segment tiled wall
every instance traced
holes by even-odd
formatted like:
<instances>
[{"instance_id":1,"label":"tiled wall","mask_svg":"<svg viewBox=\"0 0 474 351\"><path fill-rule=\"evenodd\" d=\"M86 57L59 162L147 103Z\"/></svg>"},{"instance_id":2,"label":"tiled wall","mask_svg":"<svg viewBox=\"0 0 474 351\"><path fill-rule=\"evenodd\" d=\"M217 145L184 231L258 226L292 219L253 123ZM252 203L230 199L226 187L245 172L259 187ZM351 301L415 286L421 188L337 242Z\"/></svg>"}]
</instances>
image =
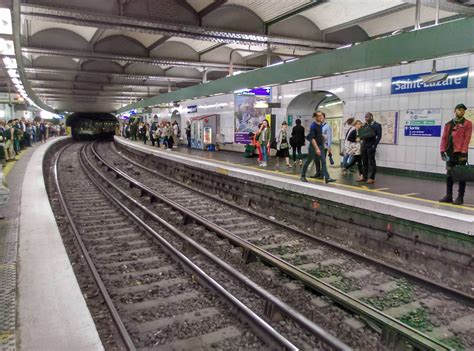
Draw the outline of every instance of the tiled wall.
<instances>
[{"instance_id":1,"label":"tiled wall","mask_svg":"<svg viewBox=\"0 0 474 351\"><path fill-rule=\"evenodd\" d=\"M454 106L458 103L464 103L469 107L474 108L474 55L466 55L443 58L437 60L437 69L441 70L470 67L470 76L467 89L448 90L440 91L391 95L391 77L400 75L417 74L431 71L432 60L416 62L409 64L341 75L309 81L294 83L272 88L272 102L281 102L281 108L271 110L277 115L277 126L287 115L287 108L292 99L305 92L322 90L334 92L345 103L343 108L345 119L354 114L378 111L402 111L407 109L442 108L443 124L453 117ZM377 151L377 161L380 166L402 169L441 173L445 172L444 165L439 156L439 147L440 137L404 137L404 131L399 122L397 141L397 145L380 145ZM191 117L215 113L221 116L221 132L225 137L225 142L232 142L234 129L234 99L232 94L218 96L182 102L180 109L183 126L187 119ZM198 113L189 114L186 107L190 105L198 105ZM470 149L469 154L470 159L474 161L474 149Z\"/></svg>"},{"instance_id":2,"label":"tiled wall","mask_svg":"<svg viewBox=\"0 0 474 351\"><path fill-rule=\"evenodd\" d=\"M344 117L346 118L357 113L363 113L377 111L402 111L407 109L442 108L443 124L453 117L454 106L459 103L463 103L474 109L474 55L460 55L437 60L437 70L443 70L470 67L470 76L467 89L462 89L415 93L391 95L391 77L402 75L415 74L431 71L432 60L424 61L398 66L340 75L333 77L319 79L313 81L313 91L321 90L332 91L344 101ZM440 137L405 137L403 127L401 128L399 123L396 145L380 145L377 151L377 161L380 166L403 169L440 173L445 172L445 167L439 156L439 149ZM295 96L311 90L311 82L300 82L281 86L278 93L274 88L273 95L273 101L281 101L282 108L273 110L277 115L278 122L286 118L286 110L290 102ZM469 154L470 159L474 160L474 149L470 149Z\"/></svg>"}]
</instances>

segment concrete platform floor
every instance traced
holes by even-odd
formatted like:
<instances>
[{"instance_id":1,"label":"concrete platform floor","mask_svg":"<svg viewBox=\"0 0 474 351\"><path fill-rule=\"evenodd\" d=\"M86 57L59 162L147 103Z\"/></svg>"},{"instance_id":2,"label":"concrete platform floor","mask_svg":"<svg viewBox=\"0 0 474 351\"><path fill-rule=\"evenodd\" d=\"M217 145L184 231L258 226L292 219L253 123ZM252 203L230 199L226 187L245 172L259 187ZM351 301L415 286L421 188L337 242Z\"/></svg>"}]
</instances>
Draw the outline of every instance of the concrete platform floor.
<instances>
[{"instance_id":1,"label":"concrete platform floor","mask_svg":"<svg viewBox=\"0 0 474 351\"><path fill-rule=\"evenodd\" d=\"M337 187L342 189L366 193L376 196L393 199L404 202L421 205L468 214L474 215L474 184L468 183L465 196L465 203L462 207L450 204L442 204L437 201L445 195L445 185L444 181L432 179L416 178L406 176L386 174L379 172L376 177L376 183L372 184L360 183L356 182L358 175L355 165L353 168L354 172L344 176L339 165L330 166L328 161L330 176L338 181L327 186ZM252 170L295 179L300 177L302 167L298 166L288 169L283 161L277 170L275 157L269 157L268 166L264 168L258 166L256 157L252 158L246 158L240 153L229 151L214 151L214 152L191 149L181 146L170 151L202 159L225 163L234 166L247 167ZM323 180L309 178L309 173L306 178L311 182L320 184L324 184ZM454 193L457 194L457 184L454 185Z\"/></svg>"}]
</instances>

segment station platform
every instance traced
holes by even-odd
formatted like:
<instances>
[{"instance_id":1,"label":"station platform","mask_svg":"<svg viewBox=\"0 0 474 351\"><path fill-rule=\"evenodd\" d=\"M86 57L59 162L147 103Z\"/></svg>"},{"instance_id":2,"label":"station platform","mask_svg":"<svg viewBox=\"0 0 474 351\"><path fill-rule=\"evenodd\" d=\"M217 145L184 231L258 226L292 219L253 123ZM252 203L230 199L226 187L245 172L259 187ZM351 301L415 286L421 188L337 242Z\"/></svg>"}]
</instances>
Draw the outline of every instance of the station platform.
<instances>
[{"instance_id":1,"label":"station platform","mask_svg":"<svg viewBox=\"0 0 474 351\"><path fill-rule=\"evenodd\" d=\"M2 209L4 219L0 220L0 350L104 350L94 323L80 289L62 241L49 201L43 177L43 161L46 151L55 143L64 138L49 139L46 144L39 144L22 152L18 161L7 164L5 171L11 197Z\"/></svg>"},{"instance_id":2,"label":"station platform","mask_svg":"<svg viewBox=\"0 0 474 351\"><path fill-rule=\"evenodd\" d=\"M343 176L340 167L330 167L329 172L338 182L328 184L324 184L324 180L311 178L307 174L308 184L300 181L301 166L296 166L288 170L284 163L276 170L276 157L269 158L268 167L262 168L258 166L256 158L245 158L242 154L229 151L204 151L180 147L168 151L116 136L115 141L145 150L151 150L163 157L186 163L243 179L251 180L297 192L337 202L375 212L398 217L403 219L469 235L474 235L474 188L471 183L467 186L464 205L460 206L439 203L438 199L444 196L445 185L443 181L416 178L378 173L376 179L376 184L356 183L357 173Z\"/></svg>"}]
</instances>

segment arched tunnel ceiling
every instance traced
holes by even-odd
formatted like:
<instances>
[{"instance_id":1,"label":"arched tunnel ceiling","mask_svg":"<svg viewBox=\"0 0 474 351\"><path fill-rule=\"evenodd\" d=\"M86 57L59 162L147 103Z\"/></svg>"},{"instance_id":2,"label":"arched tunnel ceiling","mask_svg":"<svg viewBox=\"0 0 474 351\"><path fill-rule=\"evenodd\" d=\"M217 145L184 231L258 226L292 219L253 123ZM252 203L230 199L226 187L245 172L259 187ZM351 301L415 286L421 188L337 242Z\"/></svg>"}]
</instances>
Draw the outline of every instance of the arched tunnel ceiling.
<instances>
[{"instance_id":1,"label":"arched tunnel ceiling","mask_svg":"<svg viewBox=\"0 0 474 351\"><path fill-rule=\"evenodd\" d=\"M397 30L414 26L414 5L402 0L284 0L100 0L21 0L22 54L28 78L37 96L44 102L58 110L110 112L138 99L201 83L204 77L208 80L218 79L227 75L231 56L234 70L249 70L287 59L334 49L342 45L367 40ZM422 7L422 20L427 23L434 19L434 10L430 7ZM454 12L442 11L441 18L448 19L460 15ZM267 49L272 52L267 60Z\"/></svg>"}]
</instances>

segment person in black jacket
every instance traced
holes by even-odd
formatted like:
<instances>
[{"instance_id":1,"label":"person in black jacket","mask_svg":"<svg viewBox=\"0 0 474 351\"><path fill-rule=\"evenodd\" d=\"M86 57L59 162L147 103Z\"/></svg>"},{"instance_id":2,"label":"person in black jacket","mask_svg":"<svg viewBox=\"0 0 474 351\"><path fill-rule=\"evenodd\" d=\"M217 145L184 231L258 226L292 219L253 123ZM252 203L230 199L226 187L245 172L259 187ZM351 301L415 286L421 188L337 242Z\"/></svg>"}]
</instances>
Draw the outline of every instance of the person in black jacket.
<instances>
[{"instance_id":1,"label":"person in black jacket","mask_svg":"<svg viewBox=\"0 0 474 351\"><path fill-rule=\"evenodd\" d=\"M305 141L305 128L301 125L301 121L300 119L296 119L295 123L297 124L292 128L291 138L290 139L290 144L292 148L292 154L294 165L295 167L297 163L296 160L296 155L298 152L299 165L302 166L302 158L301 149L303 145L304 147Z\"/></svg>"},{"instance_id":2,"label":"person in black jacket","mask_svg":"<svg viewBox=\"0 0 474 351\"><path fill-rule=\"evenodd\" d=\"M374 121L373 114L369 112L365 115L366 125L365 123L364 128L372 128L374 132L372 137L365 139L363 139L361 147L361 152L363 167L363 173L361 178L356 181L360 182L364 181L370 184L376 183L375 182L376 166L376 162L375 158L376 154L376 149L382 137L382 128L381 124Z\"/></svg>"}]
</instances>

